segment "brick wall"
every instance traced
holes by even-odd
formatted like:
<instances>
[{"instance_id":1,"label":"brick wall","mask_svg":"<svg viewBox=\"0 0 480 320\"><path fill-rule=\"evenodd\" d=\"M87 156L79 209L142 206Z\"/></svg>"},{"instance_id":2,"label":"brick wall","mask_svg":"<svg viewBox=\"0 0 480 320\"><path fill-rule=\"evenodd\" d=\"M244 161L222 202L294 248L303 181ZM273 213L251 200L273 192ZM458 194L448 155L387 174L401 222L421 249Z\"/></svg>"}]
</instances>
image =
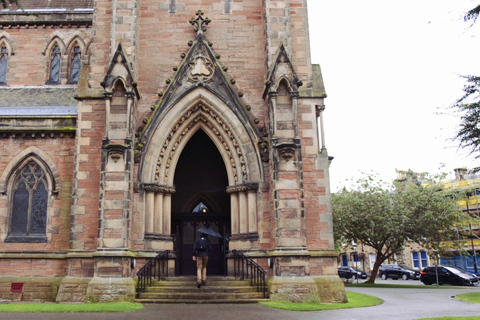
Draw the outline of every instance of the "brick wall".
<instances>
[{"instance_id":1,"label":"brick wall","mask_svg":"<svg viewBox=\"0 0 480 320\"><path fill-rule=\"evenodd\" d=\"M59 176L61 181L61 188L58 195L49 195L49 207L47 216L47 237L49 241L46 243L29 243L27 250L24 243L6 243L2 241L7 237L9 221L9 194L0 195L0 240L0 251L6 252L13 251L17 252L28 251L39 251L43 252L54 251L67 251L69 247L70 211L73 174L73 149L74 139L70 137L58 138L53 139L49 138L13 138L3 139L0 145L0 175L4 174L6 167L13 161L20 161L15 157L30 146L42 151L39 151L39 157L49 157L43 161L51 160L56 167L48 169L53 170L53 174Z\"/></svg>"},{"instance_id":2,"label":"brick wall","mask_svg":"<svg viewBox=\"0 0 480 320\"><path fill-rule=\"evenodd\" d=\"M87 43L90 36L91 30L86 28L68 27L61 28L57 27L43 27L39 26L27 28L23 27L7 28L0 30L0 37L4 36L4 39L10 39L15 48L12 56L11 51L9 55L7 74L7 84L11 86L26 85L34 86L43 85L48 81L48 65L50 52L46 51L52 39L56 38L66 47L75 36L83 37ZM62 84L66 84L67 81L68 57L65 49L62 52L61 75ZM88 59L84 57L84 63Z\"/></svg>"}]
</instances>

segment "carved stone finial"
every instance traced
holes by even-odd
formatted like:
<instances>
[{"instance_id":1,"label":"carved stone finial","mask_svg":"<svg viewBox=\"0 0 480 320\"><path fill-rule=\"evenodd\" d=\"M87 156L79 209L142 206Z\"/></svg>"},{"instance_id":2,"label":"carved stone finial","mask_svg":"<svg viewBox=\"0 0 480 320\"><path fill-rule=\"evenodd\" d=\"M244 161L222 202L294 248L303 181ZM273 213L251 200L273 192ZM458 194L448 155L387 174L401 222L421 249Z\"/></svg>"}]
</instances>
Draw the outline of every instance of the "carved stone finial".
<instances>
[{"instance_id":1,"label":"carved stone finial","mask_svg":"<svg viewBox=\"0 0 480 320\"><path fill-rule=\"evenodd\" d=\"M195 31L199 34L205 32L206 30L206 25L207 25L212 21L207 17L203 18L203 14L205 14L200 10L196 13L197 17L198 18L191 18L189 21L190 24L194 26L194 31Z\"/></svg>"}]
</instances>

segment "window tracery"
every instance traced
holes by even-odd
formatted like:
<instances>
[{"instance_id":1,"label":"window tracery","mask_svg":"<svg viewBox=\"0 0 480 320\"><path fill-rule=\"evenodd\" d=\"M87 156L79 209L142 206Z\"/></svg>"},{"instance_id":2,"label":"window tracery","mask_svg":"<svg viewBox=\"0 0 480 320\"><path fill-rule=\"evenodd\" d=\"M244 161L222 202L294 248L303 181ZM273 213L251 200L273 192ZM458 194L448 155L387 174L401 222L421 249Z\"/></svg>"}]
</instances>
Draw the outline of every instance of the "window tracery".
<instances>
[{"instance_id":1,"label":"window tracery","mask_svg":"<svg viewBox=\"0 0 480 320\"><path fill-rule=\"evenodd\" d=\"M16 176L12 186L11 202L10 207L10 228L8 236L5 242L46 242L47 206L48 208L48 183L44 172L40 166L35 161L31 160L22 167Z\"/></svg>"},{"instance_id":2,"label":"window tracery","mask_svg":"<svg viewBox=\"0 0 480 320\"><path fill-rule=\"evenodd\" d=\"M70 65L69 72L70 76L68 82L66 83L70 84L74 84L78 83L79 76L81 67L81 49L79 46L75 46L72 50L70 56Z\"/></svg>"},{"instance_id":3,"label":"window tracery","mask_svg":"<svg viewBox=\"0 0 480 320\"><path fill-rule=\"evenodd\" d=\"M48 84L60 84L61 59L61 52L60 48L56 43L53 48L51 52L50 59L49 77Z\"/></svg>"},{"instance_id":4,"label":"window tracery","mask_svg":"<svg viewBox=\"0 0 480 320\"><path fill-rule=\"evenodd\" d=\"M8 51L6 46L5 45L3 43L0 49L0 84L6 84L6 79L8 63Z\"/></svg>"}]
</instances>

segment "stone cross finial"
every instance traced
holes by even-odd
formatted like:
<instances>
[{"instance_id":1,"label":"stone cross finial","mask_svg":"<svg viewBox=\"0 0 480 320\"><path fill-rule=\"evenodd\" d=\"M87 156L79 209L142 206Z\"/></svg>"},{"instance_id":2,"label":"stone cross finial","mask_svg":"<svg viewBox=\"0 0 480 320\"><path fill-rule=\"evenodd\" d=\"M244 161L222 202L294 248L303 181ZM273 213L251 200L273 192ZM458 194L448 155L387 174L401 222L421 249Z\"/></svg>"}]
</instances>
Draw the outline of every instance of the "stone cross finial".
<instances>
[{"instance_id":1,"label":"stone cross finial","mask_svg":"<svg viewBox=\"0 0 480 320\"><path fill-rule=\"evenodd\" d=\"M200 10L196 13L197 17L198 18L192 18L188 21L192 25L194 25L194 29L198 34L202 33L206 31L206 25L207 25L212 21L207 17L203 18L203 14L205 14Z\"/></svg>"}]
</instances>

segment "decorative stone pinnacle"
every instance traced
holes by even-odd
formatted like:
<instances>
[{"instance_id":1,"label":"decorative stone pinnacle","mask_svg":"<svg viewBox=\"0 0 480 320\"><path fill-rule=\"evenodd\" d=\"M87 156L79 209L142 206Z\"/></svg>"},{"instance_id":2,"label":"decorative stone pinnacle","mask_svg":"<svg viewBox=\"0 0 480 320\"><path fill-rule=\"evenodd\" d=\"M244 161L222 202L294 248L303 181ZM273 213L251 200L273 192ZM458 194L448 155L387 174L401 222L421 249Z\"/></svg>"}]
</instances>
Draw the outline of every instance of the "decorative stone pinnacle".
<instances>
[{"instance_id":1,"label":"decorative stone pinnacle","mask_svg":"<svg viewBox=\"0 0 480 320\"><path fill-rule=\"evenodd\" d=\"M199 34L205 32L206 30L206 25L207 25L212 21L207 17L203 18L203 14L205 14L200 10L196 13L197 17L198 18L191 18L189 21L190 24L194 26L194 31L195 31Z\"/></svg>"}]
</instances>

